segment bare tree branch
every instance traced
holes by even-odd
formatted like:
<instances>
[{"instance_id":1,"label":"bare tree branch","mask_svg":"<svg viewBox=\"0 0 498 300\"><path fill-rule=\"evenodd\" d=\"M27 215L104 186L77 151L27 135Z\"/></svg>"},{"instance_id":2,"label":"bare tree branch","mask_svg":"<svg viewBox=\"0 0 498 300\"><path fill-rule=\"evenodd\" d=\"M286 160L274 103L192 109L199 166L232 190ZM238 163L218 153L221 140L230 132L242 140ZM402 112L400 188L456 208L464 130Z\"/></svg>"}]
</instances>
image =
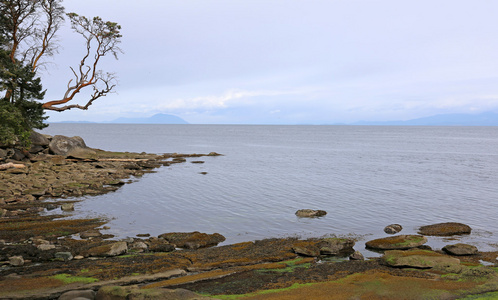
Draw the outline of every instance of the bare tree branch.
<instances>
[{"instance_id":1,"label":"bare tree branch","mask_svg":"<svg viewBox=\"0 0 498 300\"><path fill-rule=\"evenodd\" d=\"M108 73L104 75L102 71L98 69L98 65L101 59L109 53L113 54L117 59L117 53L122 51L118 46L121 36L120 31L121 27L117 23L109 22L104 22L99 16L91 19L72 13L68 14L71 21L73 30L81 35L85 38L86 52L80 62L77 73L73 67L71 69L75 78L70 80L66 91L63 98L59 100L50 101L43 104L43 108L47 110L59 111L63 111L75 108L86 110L95 100L104 96L111 92L117 84L114 75ZM93 87L94 91L90 99L84 106L76 104L61 106L74 99L75 96L88 87ZM92 52L93 48L93 62L86 63ZM99 88L99 84L104 86ZM70 84L74 81L74 85Z\"/></svg>"}]
</instances>

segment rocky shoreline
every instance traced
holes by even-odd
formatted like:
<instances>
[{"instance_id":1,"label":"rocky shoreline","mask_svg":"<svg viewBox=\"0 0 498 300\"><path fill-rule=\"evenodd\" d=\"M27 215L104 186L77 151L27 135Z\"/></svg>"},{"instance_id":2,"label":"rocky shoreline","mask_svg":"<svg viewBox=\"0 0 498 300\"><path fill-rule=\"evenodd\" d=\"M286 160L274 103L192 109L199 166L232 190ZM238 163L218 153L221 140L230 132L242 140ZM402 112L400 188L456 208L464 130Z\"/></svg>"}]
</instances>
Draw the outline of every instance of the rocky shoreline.
<instances>
[{"instance_id":1,"label":"rocky shoreline","mask_svg":"<svg viewBox=\"0 0 498 300\"><path fill-rule=\"evenodd\" d=\"M457 243L435 250L426 245L426 235L451 236L458 240L458 236L471 234L471 227L455 222L420 227L419 235L399 235L402 225L394 224L385 227L387 237L367 242L366 247L383 253L383 257L366 259L354 248L357 241L347 238L314 238L303 240L295 238L271 239L214 247L226 239L221 234L196 232L165 233L155 237L144 235L117 241L100 231L105 228L105 219L65 219L64 211L74 210L72 196L97 195L114 191L131 180L157 168L186 162L201 163L198 157L220 155L216 153L202 154L168 154L158 155L142 153L112 152L88 148L81 138L51 137L33 134L31 150L25 151L0 146L0 299L239 299L386 299L456 299L474 295L495 295L498 290L497 252L481 252L473 246ZM324 211L301 210L295 213L301 217L319 217L325 215ZM49 210L60 213L43 214Z\"/></svg>"}]
</instances>

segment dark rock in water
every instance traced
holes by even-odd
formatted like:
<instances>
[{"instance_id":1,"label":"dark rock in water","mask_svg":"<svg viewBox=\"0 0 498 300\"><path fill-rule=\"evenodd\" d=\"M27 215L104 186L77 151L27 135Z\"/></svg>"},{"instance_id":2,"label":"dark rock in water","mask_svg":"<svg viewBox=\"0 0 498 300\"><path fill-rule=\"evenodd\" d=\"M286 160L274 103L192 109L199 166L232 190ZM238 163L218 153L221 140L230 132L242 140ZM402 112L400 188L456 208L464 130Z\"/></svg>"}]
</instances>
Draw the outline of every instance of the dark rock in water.
<instances>
[{"instance_id":1,"label":"dark rock in water","mask_svg":"<svg viewBox=\"0 0 498 300\"><path fill-rule=\"evenodd\" d=\"M445 223L441 223L430 225L420 227L420 228L418 233L422 235L435 236L448 236L464 234L470 234L472 230L470 226L460 223L450 222Z\"/></svg>"},{"instance_id":2,"label":"dark rock in water","mask_svg":"<svg viewBox=\"0 0 498 300\"><path fill-rule=\"evenodd\" d=\"M327 212L323 210L302 209L301 209L296 212L295 215L299 217L319 217L323 216L327 214Z\"/></svg>"},{"instance_id":3,"label":"dark rock in water","mask_svg":"<svg viewBox=\"0 0 498 300\"><path fill-rule=\"evenodd\" d=\"M478 253L478 250L476 246L460 243L452 245L448 245L442 248L442 250L452 255L461 256L470 255L474 255Z\"/></svg>"},{"instance_id":4,"label":"dark rock in water","mask_svg":"<svg viewBox=\"0 0 498 300\"><path fill-rule=\"evenodd\" d=\"M95 230L90 230L83 232L80 233L80 238L84 239L100 237L102 236L102 234L99 230L93 229Z\"/></svg>"},{"instance_id":5,"label":"dark rock in water","mask_svg":"<svg viewBox=\"0 0 498 300\"><path fill-rule=\"evenodd\" d=\"M202 161L191 161L191 163L196 164L203 164L206 162Z\"/></svg>"},{"instance_id":6,"label":"dark rock in water","mask_svg":"<svg viewBox=\"0 0 498 300\"><path fill-rule=\"evenodd\" d=\"M356 251L348 257L350 258L348 259L353 260L365 260L365 259L362 253L358 251Z\"/></svg>"},{"instance_id":7,"label":"dark rock in water","mask_svg":"<svg viewBox=\"0 0 498 300\"><path fill-rule=\"evenodd\" d=\"M382 259L385 264L392 267L400 267L415 268L424 269L433 268L439 266L443 266L447 268L447 266L454 265L458 266L460 263L459 259L454 258L441 254L431 251L423 250L419 250L418 249L414 250L402 251L398 250L386 251Z\"/></svg>"},{"instance_id":8,"label":"dark rock in water","mask_svg":"<svg viewBox=\"0 0 498 300\"><path fill-rule=\"evenodd\" d=\"M225 241L225 237L218 233L211 234L201 233L196 231L196 232L185 233L181 232L166 233L159 236L159 238L163 238L170 243L175 245L180 248L195 249L213 246Z\"/></svg>"},{"instance_id":9,"label":"dark rock in water","mask_svg":"<svg viewBox=\"0 0 498 300\"><path fill-rule=\"evenodd\" d=\"M395 236L377 239L376 240L368 241L366 244L367 248L378 250L403 250L408 249L415 248L424 244L427 242L427 238L423 236L419 235L398 235L400 236Z\"/></svg>"},{"instance_id":10,"label":"dark rock in water","mask_svg":"<svg viewBox=\"0 0 498 300\"><path fill-rule=\"evenodd\" d=\"M222 156L222 154L219 154L215 152L211 152L206 156Z\"/></svg>"},{"instance_id":11,"label":"dark rock in water","mask_svg":"<svg viewBox=\"0 0 498 300\"><path fill-rule=\"evenodd\" d=\"M397 224L393 224L389 225L384 228L384 232L390 234L395 234L400 232L404 228L401 225Z\"/></svg>"},{"instance_id":12,"label":"dark rock in water","mask_svg":"<svg viewBox=\"0 0 498 300\"><path fill-rule=\"evenodd\" d=\"M61 210L66 211L73 211L75 210L74 205L74 203L66 203L61 206Z\"/></svg>"}]
</instances>

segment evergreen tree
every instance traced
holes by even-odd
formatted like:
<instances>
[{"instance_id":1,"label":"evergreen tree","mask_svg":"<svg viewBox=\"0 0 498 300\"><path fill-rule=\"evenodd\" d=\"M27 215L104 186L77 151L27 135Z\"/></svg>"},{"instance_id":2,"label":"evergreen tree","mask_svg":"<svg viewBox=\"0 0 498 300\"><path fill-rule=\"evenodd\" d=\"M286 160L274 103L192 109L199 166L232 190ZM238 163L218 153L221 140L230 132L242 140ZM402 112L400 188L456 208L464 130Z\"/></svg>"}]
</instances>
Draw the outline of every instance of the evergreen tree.
<instances>
[{"instance_id":1,"label":"evergreen tree","mask_svg":"<svg viewBox=\"0 0 498 300\"><path fill-rule=\"evenodd\" d=\"M35 74L30 66L23 66L21 62L11 58L9 54L9 40L7 34L7 20L3 14L0 18L0 94L4 91L10 91L10 98L4 97L0 99L0 144L14 145L25 147L29 147L29 137L33 128L40 129L49 126L43 123L46 118L42 106L37 100L42 100L44 95L40 79Z\"/></svg>"}]
</instances>

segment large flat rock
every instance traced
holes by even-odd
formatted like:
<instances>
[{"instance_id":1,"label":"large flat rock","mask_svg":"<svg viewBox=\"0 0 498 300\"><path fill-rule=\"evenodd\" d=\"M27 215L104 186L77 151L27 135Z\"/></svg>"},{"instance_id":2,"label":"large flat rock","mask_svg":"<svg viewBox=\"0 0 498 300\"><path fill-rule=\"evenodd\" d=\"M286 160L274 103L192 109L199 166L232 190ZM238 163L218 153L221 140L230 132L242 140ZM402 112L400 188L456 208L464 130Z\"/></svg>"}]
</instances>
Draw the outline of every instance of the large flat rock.
<instances>
[{"instance_id":1,"label":"large flat rock","mask_svg":"<svg viewBox=\"0 0 498 300\"><path fill-rule=\"evenodd\" d=\"M366 243L367 248L378 250L402 250L414 248L421 246L427 242L427 238L423 236L419 235L397 235L399 236L394 236L383 238L373 240Z\"/></svg>"}]
</instances>

